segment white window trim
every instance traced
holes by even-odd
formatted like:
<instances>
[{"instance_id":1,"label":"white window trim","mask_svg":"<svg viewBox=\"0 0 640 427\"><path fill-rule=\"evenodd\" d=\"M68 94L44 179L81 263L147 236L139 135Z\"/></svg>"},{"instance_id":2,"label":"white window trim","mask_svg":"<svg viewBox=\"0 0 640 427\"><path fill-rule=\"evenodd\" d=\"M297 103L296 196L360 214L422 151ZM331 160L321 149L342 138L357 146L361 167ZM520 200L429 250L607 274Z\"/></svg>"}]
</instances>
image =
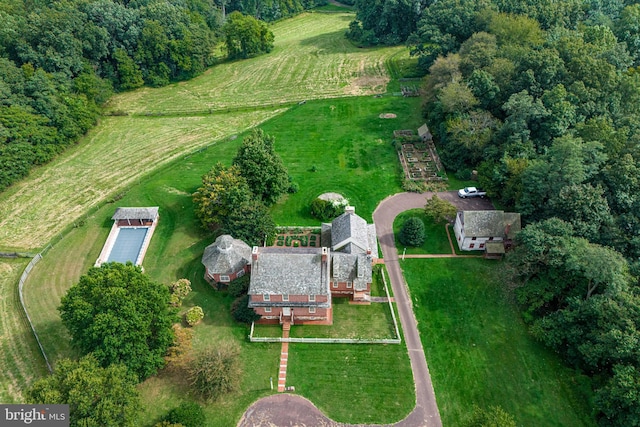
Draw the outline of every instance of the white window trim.
<instances>
[{"instance_id":1,"label":"white window trim","mask_svg":"<svg viewBox=\"0 0 640 427\"><path fill-rule=\"evenodd\" d=\"M270 313L272 312L272 308L270 307L264 307L265 314L266 313Z\"/></svg>"},{"instance_id":2,"label":"white window trim","mask_svg":"<svg viewBox=\"0 0 640 427\"><path fill-rule=\"evenodd\" d=\"M333 281L333 288L338 288L338 281Z\"/></svg>"},{"instance_id":3,"label":"white window trim","mask_svg":"<svg viewBox=\"0 0 640 427\"><path fill-rule=\"evenodd\" d=\"M268 294L263 294L263 301L270 301L270 295Z\"/></svg>"},{"instance_id":4,"label":"white window trim","mask_svg":"<svg viewBox=\"0 0 640 427\"><path fill-rule=\"evenodd\" d=\"M352 287L352 281L347 281L346 283L346 287L349 289L353 288Z\"/></svg>"},{"instance_id":5,"label":"white window trim","mask_svg":"<svg viewBox=\"0 0 640 427\"><path fill-rule=\"evenodd\" d=\"M309 314L315 314L316 312L316 307L309 307Z\"/></svg>"},{"instance_id":6,"label":"white window trim","mask_svg":"<svg viewBox=\"0 0 640 427\"><path fill-rule=\"evenodd\" d=\"M287 294L283 294L282 297L282 301L289 301L289 295Z\"/></svg>"},{"instance_id":7,"label":"white window trim","mask_svg":"<svg viewBox=\"0 0 640 427\"><path fill-rule=\"evenodd\" d=\"M228 275L220 275L220 282L221 282L225 283L230 282L230 276Z\"/></svg>"},{"instance_id":8,"label":"white window trim","mask_svg":"<svg viewBox=\"0 0 640 427\"><path fill-rule=\"evenodd\" d=\"M315 302L316 300L316 296L314 295L309 295L308 298L309 298L309 302Z\"/></svg>"}]
</instances>

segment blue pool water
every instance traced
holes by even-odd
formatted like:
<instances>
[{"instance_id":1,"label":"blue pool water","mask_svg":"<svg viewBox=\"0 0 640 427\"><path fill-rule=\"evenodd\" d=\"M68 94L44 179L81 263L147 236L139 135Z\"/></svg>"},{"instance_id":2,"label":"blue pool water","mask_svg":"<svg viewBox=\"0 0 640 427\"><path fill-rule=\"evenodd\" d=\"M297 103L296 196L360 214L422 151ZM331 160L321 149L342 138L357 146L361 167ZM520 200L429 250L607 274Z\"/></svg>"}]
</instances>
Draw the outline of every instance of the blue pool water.
<instances>
[{"instance_id":1,"label":"blue pool water","mask_svg":"<svg viewBox=\"0 0 640 427\"><path fill-rule=\"evenodd\" d=\"M149 228L142 227L140 228L121 228L108 258L107 262L116 262L125 263L129 261L135 264L142 247L145 238Z\"/></svg>"}]
</instances>

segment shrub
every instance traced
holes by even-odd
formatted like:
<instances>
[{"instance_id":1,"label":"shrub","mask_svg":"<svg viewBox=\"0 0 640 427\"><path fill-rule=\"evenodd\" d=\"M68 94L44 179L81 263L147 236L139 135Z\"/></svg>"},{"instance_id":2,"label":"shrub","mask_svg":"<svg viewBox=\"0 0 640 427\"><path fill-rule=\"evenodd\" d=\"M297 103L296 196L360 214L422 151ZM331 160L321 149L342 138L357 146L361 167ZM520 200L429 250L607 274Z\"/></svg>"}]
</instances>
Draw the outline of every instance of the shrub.
<instances>
[{"instance_id":1,"label":"shrub","mask_svg":"<svg viewBox=\"0 0 640 427\"><path fill-rule=\"evenodd\" d=\"M165 356L165 360L168 368L180 368L185 366L189 360L189 356L192 345L193 331L190 329L184 328L177 324L173 324L174 340L173 344L169 347Z\"/></svg>"},{"instance_id":2,"label":"shrub","mask_svg":"<svg viewBox=\"0 0 640 427\"><path fill-rule=\"evenodd\" d=\"M204 315L202 308L198 306L195 306L191 308L186 312L185 317L186 321L189 326L193 326L195 325L203 319Z\"/></svg>"},{"instance_id":3,"label":"shrub","mask_svg":"<svg viewBox=\"0 0 640 427\"><path fill-rule=\"evenodd\" d=\"M206 401L211 401L215 400L223 394L237 390L239 387L242 371L239 358L240 352L238 346L233 343L222 343L218 348L208 348L196 355L192 364L187 368L188 374L188 378L193 390Z\"/></svg>"},{"instance_id":4,"label":"shrub","mask_svg":"<svg viewBox=\"0 0 640 427\"><path fill-rule=\"evenodd\" d=\"M256 320L260 319L261 316L256 313L252 308L248 307L249 297L247 294L233 301L231 310L233 318L238 322L245 323L251 323Z\"/></svg>"},{"instance_id":5,"label":"shrub","mask_svg":"<svg viewBox=\"0 0 640 427\"><path fill-rule=\"evenodd\" d=\"M417 247L421 246L424 242L425 238L425 227L423 222L420 218L416 217L411 217L405 221L399 234L399 240L403 245Z\"/></svg>"},{"instance_id":6,"label":"shrub","mask_svg":"<svg viewBox=\"0 0 640 427\"><path fill-rule=\"evenodd\" d=\"M178 307L182 305L182 302L191 291L191 282L187 279L183 278L178 280L170 285L171 296L170 300L170 304L175 307Z\"/></svg>"},{"instance_id":7,"label":"shrub","mask_svg":"<svg viewBox=\"0 0 640 427\"><path fill-rule=\"evenodd\" d=\"M444 223L453 221L455 219L457 212L457 208L453 204L446 200L440 199L435 193L431 199L427 200L424 210L426 216L432 219L436 223Z\"/></svg>"},{"instance_id":8,"label":"shrub","mask_svg":"<svg viewBox=\"0 0 640 427\"><path fill-rule=\"evenodd\" d=\"M228 289L230 295L236 298L242 295L247 293L249 287L250 281L250 276L244 275L234 280L229 284ZM282 242L278 242L279 245Z\"/></svg>"},{"instance_id":9,"label":"shrub","mask_svg":"<svg viewBox=\"0 0 640 427\"><path fill-rule=\"evenodd\" d=\"M335 218L344 212L344 209L349 203L347 199L336 200L332 201L315 198L311 204L310 209L312 215L322 221L329 221Z\"/></svg>"},{"instance_id":10,"label":"shrub","mask_svg":"<svg viewBox=\"0 0 640 427\"><path fill-rule=\"evenodd\" d=\"M178 407L174 408L164 417L163 422L167 422L174 425L181 425L185 427L202 427L205 423L205 416L201 406L194 402L183 402Z\"/></svg>"}]
</instances>

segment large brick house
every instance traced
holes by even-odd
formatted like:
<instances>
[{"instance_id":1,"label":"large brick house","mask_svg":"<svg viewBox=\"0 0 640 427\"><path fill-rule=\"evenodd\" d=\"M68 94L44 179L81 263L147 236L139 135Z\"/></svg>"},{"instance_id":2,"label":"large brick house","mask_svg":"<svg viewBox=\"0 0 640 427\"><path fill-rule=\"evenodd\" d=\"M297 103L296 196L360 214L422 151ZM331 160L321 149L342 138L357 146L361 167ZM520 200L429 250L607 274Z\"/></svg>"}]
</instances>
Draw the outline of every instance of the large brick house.
<instances>
[{"instance_id":1,"label":"large brick house","mask_svg":"<svg viewBox=\"0 0 640 427\"><path fill-rule=\"evenodd\" d=\"M330 251L327 247L318 248L256 247L252 251L250 288L248 292L249 296L249 307L253 308L261 317L259 323L279 323L288 322L298 324L332 324L331 292L329 287L330 279Z\"/></svg>"},{"instance_id":2,"label":"large brick house","mask_svg":"<svg viewBox=\"0 0 640 427\"><path fill-rule=\"evenodd\" d=\"M206 247L202 258L202 262L205 267L205 273L204 277L208 282L214 286L219 287L219 284L225 284L242 276L250 270L251 248L244 242L229 235L221 235L210 245Z\"/></svg>"},{"instance_id":3,"label":"large brick house","mask_svg":"<svg viewBox=\"0 0 640 427\"><path fill-rule=\"evenodd\" d=\"M251 275L249 291L249 306L262 316L259 323L291 322L295 324L332 324L332 297L346 297L357 303L369 303L372 278L372 264L378 253L375 226L356 215L354 207L347 207L344 213L329 224L322 224L321 233L321 248L253 247L251 258Z\"/></svg>"}]
</instances>

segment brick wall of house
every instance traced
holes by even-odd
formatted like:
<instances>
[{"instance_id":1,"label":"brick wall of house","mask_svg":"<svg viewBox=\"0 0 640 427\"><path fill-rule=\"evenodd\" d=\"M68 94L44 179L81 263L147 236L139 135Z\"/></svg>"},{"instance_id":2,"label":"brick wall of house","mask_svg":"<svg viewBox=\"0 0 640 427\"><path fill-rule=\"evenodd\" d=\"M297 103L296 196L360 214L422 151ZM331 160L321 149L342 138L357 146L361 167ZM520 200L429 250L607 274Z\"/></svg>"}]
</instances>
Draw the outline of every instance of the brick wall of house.
<instances>
[{"instance_id":1,"label":"brick wall of house","mask_svg":"<svg viewBox=\"0 0 640 427\"><path fill-rule=\"evenodd\" d=\"M252 302L284 302L282 295L269 295L269 300L267 301L264 300L264 295L260 294L253 294L249 296ZM294 302L298 303L303 302L309 302L309 297L306 295L289 295L288 302ZM324 303L328 301L328 296L324 295L315 295L315 302L320 303Z\"/></svg>"},{"instance_id":2,"label":"brick wall of house","mask_svg":"<svg viewBox=\"0 0 640 427\"><path fill-rule=\"evenodd\" d=\"M220 277L225 275L215 274L211 274L207 268L205 268L205 280L212 285L215 283L228 283L240 277L249 272L251 266L247 265L245 267L237 272L226 275L229 277L229 281L222 282Z\"/></svg>"},{"instance_id":3,"label":"brick wall of house","mask_svg":"<svg viewBox=\"0 0 640 427\"><path fill-rule=\"evenodd\" d=\"M291 309L293 313L293 324L332 324L332 308L323 308L317 307L315 313L311 313L308 307L295 307ZM279 323L282 307L272 307L270 312L267 311L265 307L254 307L255 312L261 316L261 319L255 322L259 324L270 324Z\"/></svg>"}]
</instances>

